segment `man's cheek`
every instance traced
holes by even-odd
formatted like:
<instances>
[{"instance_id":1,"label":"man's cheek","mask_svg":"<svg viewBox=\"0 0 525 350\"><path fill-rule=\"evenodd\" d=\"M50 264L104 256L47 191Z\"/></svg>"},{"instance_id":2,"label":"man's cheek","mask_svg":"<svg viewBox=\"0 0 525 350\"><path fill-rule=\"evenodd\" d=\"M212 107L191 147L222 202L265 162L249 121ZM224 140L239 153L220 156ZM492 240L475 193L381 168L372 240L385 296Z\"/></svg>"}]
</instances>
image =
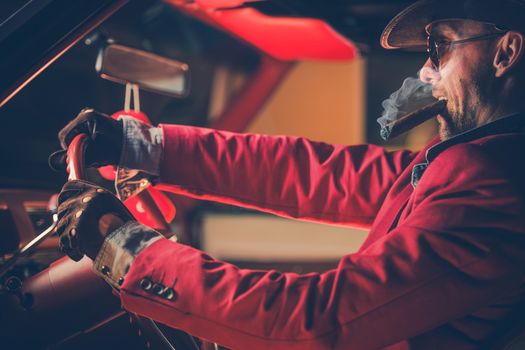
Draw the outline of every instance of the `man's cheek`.
<instances>
[{"instance_id":1,"label":"man's cheek","mask_svg":"<svg viewBox=\"0 0 525 350\"><path fill-rule=\"evenodd\" d=\"M463 90L461 84L460 79L456 78L455 80L451 80L447 85L446 93L448 100L447 108L451 117L462 114L461 106L464 98L463 94Z\"/></svg>"}]
</instances>

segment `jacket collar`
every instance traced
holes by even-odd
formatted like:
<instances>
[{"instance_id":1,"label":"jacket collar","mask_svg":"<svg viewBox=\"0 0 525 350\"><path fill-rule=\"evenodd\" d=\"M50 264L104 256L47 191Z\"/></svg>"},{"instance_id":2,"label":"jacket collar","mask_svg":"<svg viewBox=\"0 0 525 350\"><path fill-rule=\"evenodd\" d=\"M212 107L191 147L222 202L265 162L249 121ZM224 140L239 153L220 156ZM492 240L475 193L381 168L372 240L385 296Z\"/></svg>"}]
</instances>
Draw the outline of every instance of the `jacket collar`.
<instances>
[{"instance_id":1,"label":"jacket collar","mask_svg":"<svg viewBox=\"0 0 525 350\"><path fill-rule=\"evenodd\" d=\"M437 144L429 148L426 153L426 158L428 163L434 160L438 155L451 146L461 143L469 142L486 136L509 133L521 132L525 132L525 113L521 112L503 117L473 129L469 130Z\"/></svg>"}]
</instances>

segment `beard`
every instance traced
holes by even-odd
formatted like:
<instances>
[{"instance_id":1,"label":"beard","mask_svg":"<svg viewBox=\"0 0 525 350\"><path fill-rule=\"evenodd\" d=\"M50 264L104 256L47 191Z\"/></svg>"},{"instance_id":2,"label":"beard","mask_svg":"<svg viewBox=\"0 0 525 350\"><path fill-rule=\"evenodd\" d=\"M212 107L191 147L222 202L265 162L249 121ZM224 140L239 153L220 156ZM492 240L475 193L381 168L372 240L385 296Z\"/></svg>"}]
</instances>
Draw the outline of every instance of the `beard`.
<instances>
[{"instance_id":1,"label":"beard","mask_svg":"<svg viewBox=\"0 0 525 350\"><path fill-rule=\"evenodd\" d=\"M460 113L462 112L447 109L446 111L441 114L441 118L438 118L439 126L439 134L442 141L449 139L460 134L475 128L478 126L477 118L471 113Z\"/></svg>"},{"instance_id":2,"label":"beard","mask_svg":"<svg viewBox=\"0 0 525 350\"><path fill-rule=\"evenodd\" d=\"M464 88L463 93L464 99L456 105L448 105L445 111L441 114L441 118L438 118L440 139L443 141L473 129L480 125L480 113L489 103L489 92L488 85L490 73L488 68L479 67L477 71L472 75L472 79L468 83L464 81L459 81Z\"/></svg>"}]
</instances>

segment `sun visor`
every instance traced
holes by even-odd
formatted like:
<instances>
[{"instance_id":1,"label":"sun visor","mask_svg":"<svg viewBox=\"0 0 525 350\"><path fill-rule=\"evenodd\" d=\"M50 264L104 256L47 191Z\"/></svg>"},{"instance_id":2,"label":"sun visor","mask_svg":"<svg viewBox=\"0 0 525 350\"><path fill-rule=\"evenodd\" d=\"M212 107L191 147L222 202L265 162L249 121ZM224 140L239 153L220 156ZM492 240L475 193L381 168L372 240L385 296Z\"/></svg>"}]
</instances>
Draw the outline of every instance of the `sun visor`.
<instances>
[{"instance_id":1,"label":"sun visor","mask_svg":"<svg viewBox=\"0 0 525 350\"><path fill-rule=\"evenodd\" d=\"M241 6L251 1L227 0L200 0L190 3L179 0L168 0L167 2L188 14L223 30L248 43L274 58L285 61L306 60L329 60L348 61L358 56L358 50L352 42L340 34L324 21L317 19L310 18L271 16L262 13L255 9L248 6Z\"/></svg>"}]
</instances>

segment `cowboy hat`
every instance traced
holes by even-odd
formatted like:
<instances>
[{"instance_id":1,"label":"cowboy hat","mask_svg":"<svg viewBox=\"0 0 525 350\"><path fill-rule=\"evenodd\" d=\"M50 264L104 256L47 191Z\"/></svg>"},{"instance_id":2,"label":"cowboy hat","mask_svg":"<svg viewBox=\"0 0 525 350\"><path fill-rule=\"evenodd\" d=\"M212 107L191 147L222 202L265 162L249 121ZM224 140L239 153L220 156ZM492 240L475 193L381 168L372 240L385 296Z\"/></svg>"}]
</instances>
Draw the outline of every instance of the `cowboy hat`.
<instances>
[{"instance_id":1,"label":"cowboy hat","mask_svg":"<svg viewBox=\"0 0 525 350\"><path fill-rule=\"evenodd\" d=\"M425 27L434 21L448 19L465 19L491 23L506 29L525 32L525 0L421 0L412 4L392 19L383 31L380 41L382 47L389 49L406 48L423 51L426 47L427 35Z\"/></svg>"}]
</instances>

